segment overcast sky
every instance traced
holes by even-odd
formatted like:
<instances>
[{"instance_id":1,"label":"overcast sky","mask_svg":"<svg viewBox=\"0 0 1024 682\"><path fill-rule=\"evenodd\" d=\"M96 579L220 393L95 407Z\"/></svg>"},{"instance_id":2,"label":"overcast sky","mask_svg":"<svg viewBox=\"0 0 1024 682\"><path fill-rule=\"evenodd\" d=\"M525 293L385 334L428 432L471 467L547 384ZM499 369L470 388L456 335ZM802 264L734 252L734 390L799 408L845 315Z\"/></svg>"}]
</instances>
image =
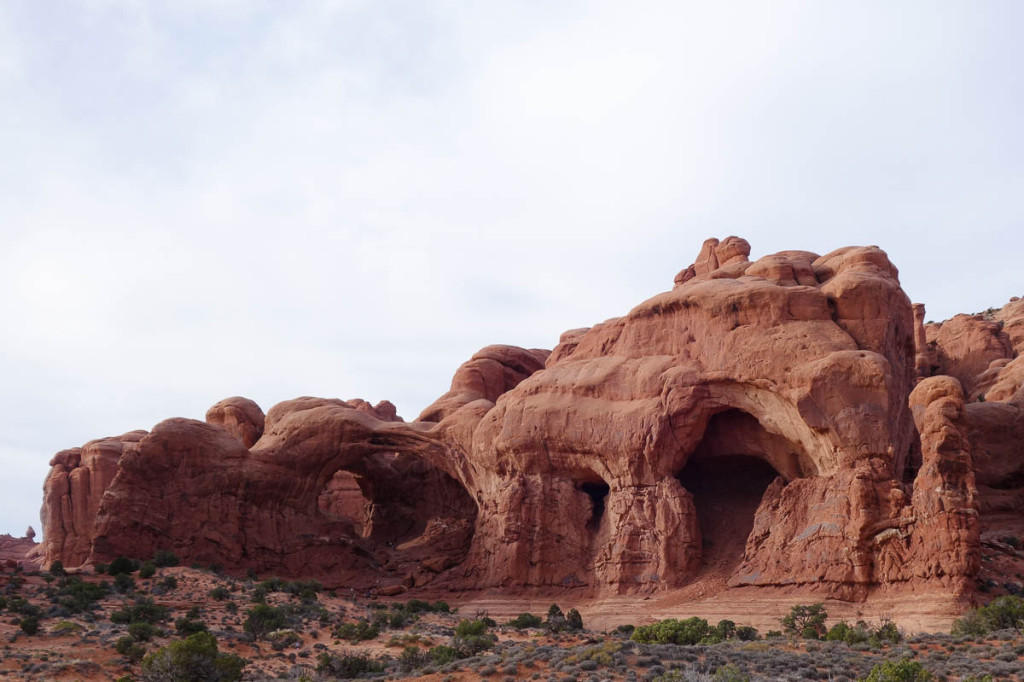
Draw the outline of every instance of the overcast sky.
<instances>
[{"instance_id":1,"label":"overcast sky","mask_svg":"<svg viewBox=\"0 0 1024 682\"><path fill-rule=\"evenodd\" d=\"M483 345L498 343L551 348L562 331L614 317L671 285L708 236L743 235L758 256L788 248L825 252L848 244L879 244L900 268L903 287L936 320L997 305L1024 292L1024 4L1017 2L557 2L143 0L4 0L0 13L0 531L19 535L37 519L48 460L58 450L180 416L202 419L208 406L227 395L248 395L265 408L298 395L392 400L407 420L446 390L455 368Z\"/></svg>"}]
</instances>

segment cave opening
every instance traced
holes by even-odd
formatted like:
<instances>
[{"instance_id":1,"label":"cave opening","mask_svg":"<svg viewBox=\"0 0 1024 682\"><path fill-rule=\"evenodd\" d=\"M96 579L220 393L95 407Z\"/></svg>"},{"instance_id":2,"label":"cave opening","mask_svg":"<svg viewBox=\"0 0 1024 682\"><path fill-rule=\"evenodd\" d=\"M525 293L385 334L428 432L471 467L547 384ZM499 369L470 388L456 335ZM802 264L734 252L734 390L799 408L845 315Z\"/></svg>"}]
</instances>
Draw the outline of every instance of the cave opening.
<instances>
[{"instance_id":1,"label":"cave opening","mask_svg":"<svg viewBox=\"0 0 1024 682\"><path fill-rule=\"evenodd\" d=\"M605 505L606 499L610 491L610 486L606 483L602 481L600 482L586 482L580 485L580 489L587 494L591 501L592 505L592 510L586 526L589 531L594 532L599 528L605 512Z\"/></svg>"},{"instance_id":2,"label":"cave opening","mask_svg":"<svg viewBox=\"0 0 1024 682\"><path fill-rule=\"evenodd\" d=\"M813 474L817 469L796 444L782 436L768 431L754 416L737 409L727 409L711 417L702 439L675 476L681 485L692 494L702 538L702 573L711 577L727 579L742 561L747 540L753 528L755 515L769 485L780 476L786 481Z\"/></svg>"},{"instance_id":3,"label":"cave opening","mask_svg":"<svg viewBox=\"0 0 1024 682\"><path fill-rule=\"evenodd\" d=\"M726 578L737 567L743 555L747 539L753 527L755 514L768 487L779 475L771 465L758 457L747 455L720 455L720 456L691 460L677 476L679 481L693 496L702 538L703 566L724 572Z\"/></svg>"}]
</instances>

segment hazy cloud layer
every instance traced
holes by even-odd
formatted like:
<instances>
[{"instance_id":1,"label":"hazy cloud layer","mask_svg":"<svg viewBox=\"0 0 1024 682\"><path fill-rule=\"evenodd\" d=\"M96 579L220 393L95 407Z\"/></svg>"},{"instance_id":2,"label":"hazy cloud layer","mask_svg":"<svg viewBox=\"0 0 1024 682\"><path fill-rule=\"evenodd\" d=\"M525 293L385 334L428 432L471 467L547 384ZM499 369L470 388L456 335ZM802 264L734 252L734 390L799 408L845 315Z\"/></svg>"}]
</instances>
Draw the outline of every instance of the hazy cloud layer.
<instances>
[{"instance_id":1,"label":"hazy cloud layer","mask_svg":"<svg viewBox=\"0 0 1024 682\"><path fill-rule=\"evenodd\" d=\"M903 287L937 319L1001 304L1024 290L1020 273L1024 228L1024 50L1018 37L1024 11L1019 3L758 2L753 3L129 1L97 0L63 3L14 0L0 4L0 356L0 530L19 534L36 519L48 459L57 450L179 416L201 418L208 406L228 394L254 397L264 408L300 394L393 400L408 419L446 389L454 368L482 345L499 342L551 348L562 330L600 322L671 286L673 274L691 262L704 237L738 234L752 241L755 257L790 247L826 252L847 244L880 244L900 267Z\"/></svg>"}]
</instances>

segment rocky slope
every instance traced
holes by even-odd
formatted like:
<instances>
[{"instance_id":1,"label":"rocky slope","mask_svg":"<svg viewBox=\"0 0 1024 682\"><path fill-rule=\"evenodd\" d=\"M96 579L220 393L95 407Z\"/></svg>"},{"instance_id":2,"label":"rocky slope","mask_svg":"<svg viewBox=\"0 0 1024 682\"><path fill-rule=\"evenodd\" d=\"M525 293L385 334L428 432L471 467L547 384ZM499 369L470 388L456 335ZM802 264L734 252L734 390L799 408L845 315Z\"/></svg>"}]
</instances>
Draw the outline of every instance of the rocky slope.
<instances>
[{"instance_id":1,"label":"rocky slope","mask_svg":"<svg viewBox=\"0 0 1024 682\"><path fill-rule=\"evenodd\" d=\"M412 422L401 422L390 403L301 398L276 405L265 414L253 401L233 397L211 407L205 423L181 418L56 454L44 488L44 562L60 559L69 566L168 549L190 562L319 578L327 584L394 593L410 588L602 595L671 590L705 596L725 591L778 590L856 600L900 590L934 592L969 600L979 573L981 533L1017 532L1024 502L1023 389L1024 304L1015 300L1001 310L924 325L924 306L912 306L886 253L876 247L848 247L823 255L790 250L751 261L745 239L706 240L695 262L676 276L674 286L616 319L565 333L552 352L491 345L457 369L450 390Z\"/></svg>"}]
</instances>

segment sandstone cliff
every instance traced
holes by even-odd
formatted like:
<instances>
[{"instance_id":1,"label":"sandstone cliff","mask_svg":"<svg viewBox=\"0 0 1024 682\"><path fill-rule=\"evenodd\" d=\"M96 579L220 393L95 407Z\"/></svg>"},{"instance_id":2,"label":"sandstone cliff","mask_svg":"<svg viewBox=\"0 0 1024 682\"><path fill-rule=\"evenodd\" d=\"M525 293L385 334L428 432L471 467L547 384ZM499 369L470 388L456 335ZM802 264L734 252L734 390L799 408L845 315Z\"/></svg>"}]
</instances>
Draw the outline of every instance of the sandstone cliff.
<instances>
[{"instance_id":1,"label":"sandstone cliff","mask_svg":"<svg viewBox=\"0 0 1024 682\"><path fill-rule=\"evenodd\" d=\"M1024 307L1017 300L1001 310L925 326L923 306L912 306L887 255L876 247L847 247L825 255L789 250L751 261L745 239L705 241L694 263L677 274L673 287L612 320L564 333L553 351L487 346L458 369L449 391L412 422L401 421L390 404L299 397L264 412L245 398L230 398L211 407L204 422L181 419L58 453L44 488L44 562L60 558L69 566L171 548L185 560L319 578L331 586L377 587L386 593L413 587L629 593L704 585L710 590L786 587L848 599L862 599L874 590L921 586L963 597L973 589L985 514L1024 509L1024 459L1021 455Z\"/></svg>"}]
</instances>

